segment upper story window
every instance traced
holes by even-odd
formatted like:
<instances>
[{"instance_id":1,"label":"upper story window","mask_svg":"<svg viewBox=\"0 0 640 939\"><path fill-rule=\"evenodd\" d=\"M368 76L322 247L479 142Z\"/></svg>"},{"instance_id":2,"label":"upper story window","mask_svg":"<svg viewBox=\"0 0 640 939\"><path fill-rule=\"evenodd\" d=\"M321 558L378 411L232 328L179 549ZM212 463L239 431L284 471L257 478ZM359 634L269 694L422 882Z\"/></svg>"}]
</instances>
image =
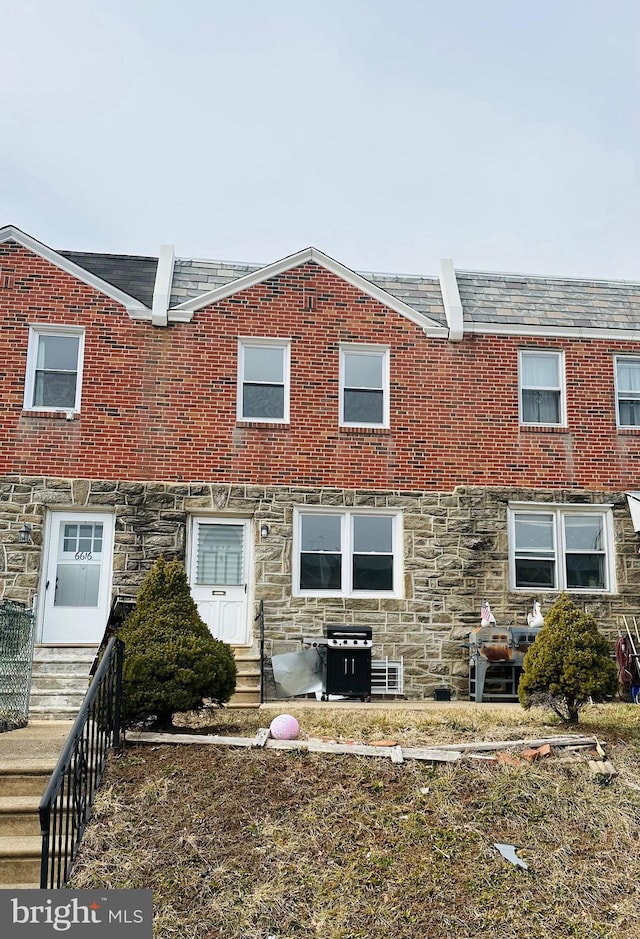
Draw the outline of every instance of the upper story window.
<instances>
[{"instance_id":1,"label":"upper story window","mask_svg":"<svg viewBox=\"0 0 640 939\"><path fill-rule=\"evenodd\" d=\"M296 510L294 518L293 595L334 596L401 596L402 572L402 519L399 513L384 513L356 511Z\"/></svg>"},{"instance_id":2,"label":"upper story window","mask_svg":"<svg viewBox=\"0 0 640 939\"><path fill-rule=\"evenodd\" d=\"M339 421L342 426L389 427L389 351L386 347L371 345L343 345L340 349L340 411Z\"/></svg>"},{"instance_id":3,"label":"upper story window","mask_svg":"<svg viewBox=\"0 0 640 939\"><path fill-rule=\"evenodd\" d=\"M522 424L549 425L561 425L566 424L563 384L564 386L564 358L562 352L521 350L519 356L520 420Z\"/></svg>"},{"instance_id":4,"label":"upper story window","mask_svg":"<svg viewBox=\"0 0 640 939\"><path fill-rule=\"evenodd\" d=\"M509 509L509 533L511 580L514 589L540 590L603 591L613 592L614 588L612 521L611 511L609 507L520 505Z\"/></svg>"},{"instance_id":5,"label":"upper story window","mask_svg":"<svg viewBox=\"0 0 640 939\"><path fill-rule=\"evenodd\" d=\"M290 347L287 341L264 339L242 339L239 343L238 406L238 419L263 422L285 423L289 421L289 375Z\"/></svg>"},{"instance_id":6,"label":"upper story window","mask_svg":"<svg viewBox=\"0 0 640 939\"><path fill-rule=\"evenodd\" d=\"M24 408L28 410L73 411L80 411L81 378L84 342L84 331L80 328L66 327L32 326L30 330L26 372Z\"/></svg>"},{"instance_id":7,"label":"upper story window","mask_svg":"<svg viewBox=\"0 0 640 939\"><path fill-rule=\"evenodd\" d=\"M640 358L635 358L628 356L620 356L615 358L615 368L617 407L617 421L619 427L640 427Z\"/></svg>"}]
</instances>

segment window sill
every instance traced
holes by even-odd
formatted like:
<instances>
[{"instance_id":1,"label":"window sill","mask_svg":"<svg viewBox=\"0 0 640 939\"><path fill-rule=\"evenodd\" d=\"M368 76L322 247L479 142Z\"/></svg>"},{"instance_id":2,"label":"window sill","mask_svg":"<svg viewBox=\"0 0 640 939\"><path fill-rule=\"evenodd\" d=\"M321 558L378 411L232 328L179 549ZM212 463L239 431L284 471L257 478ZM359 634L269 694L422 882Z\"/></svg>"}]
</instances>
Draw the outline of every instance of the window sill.
<instances>
[{"instance_id":1,"label":"window sill","mask_svg":"<svg viewBox=\"0 0 640 939\"><path fill-rule=\"evenodd\" d=\"M350 434L361 435L390 435L391 431L390 428L384 427L370 427L348 426L339 426L339 434L352 435Z\"/></svg>"},{"instance_id":2,"label":"window sill","mask_svg":"<svg viewBox=\"0 0 640 939\"><path fill-rule=\"evenodd\" d=\"M264 421L243 419L241 420L236 420L236 426L240 427L261 429L286 428L290 425L288 421L272 420L274 421Z\"/></svg>"},{"instance_id":3,"label":"window sill","mask_svg":"<svg viewBox=\"0 0 640 939\"><path fill-rule=\"evenodd\" d=\"M640 434L640 425L635 427L618 427L617 432L622 435L628 435L632 436Z\"/></svg>"},{"instance_id":4,"label":"window sill","mask_svg":"<svg viewBox=\"0 0 640 939\"><path fill-rule=\"evenodd\" d=\"M299 599L314 599L318 600L329 599L358 600L402 600L405 598L397 593L390 591L365 591L354 593L343 593L332 591L323 591L319 592L311 591L299 591L292 593L293 597Z\"/></svg>"},{"instance_id":5,"label":"window sill","mask_svg":"<svg viewBox=\"0 0 640 939\"><path fill-rule=\"evenodd\" d=\"M80 412L69 410L70 411L62 410L56 411L32 409L23 409L21 413L21 418L31 418L70 421L74 420L80 417Z\"/></svg>"},{"instance_id":6,"label":"window sill","mask_svg":"<svg viewBox=\"0 0 640 939\"><path fill-rule=\"evenodd\" d=\"M527 593L531 594L536 592L541 593L559 595L563 593L581 595L589 595L610 596L615 595L616 591L598 587L578 587L568 588L570 587L554 588L548 587L542 588L520 587L513 587L512 591L518 594Z\"/></svg>"},{"instance_id":7,"label":"window sill","mask_svg":"<svg viewBox=\"0 0 640 939\"><path fill-rule=\"evenodd\" d=\"M519 430L528 433L536 433L541 434L545 433L560 434L566 434L570 432L569 426L563 425L546 425L522 424L519 425Z\"/></svg>"}]
</instances>

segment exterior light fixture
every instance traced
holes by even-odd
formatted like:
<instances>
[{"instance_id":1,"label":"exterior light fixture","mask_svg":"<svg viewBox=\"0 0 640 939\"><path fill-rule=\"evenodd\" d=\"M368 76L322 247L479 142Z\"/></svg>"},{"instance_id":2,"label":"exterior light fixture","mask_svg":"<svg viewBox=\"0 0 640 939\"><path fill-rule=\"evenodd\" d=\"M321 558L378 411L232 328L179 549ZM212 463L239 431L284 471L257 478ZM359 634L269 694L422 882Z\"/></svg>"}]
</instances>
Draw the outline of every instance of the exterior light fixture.
<instances>
[{"instance_id":1,"label":"exterior light fixture","mask_svg":"<svg viewBox=\"0 0 640 939\"><path fill-rule=\"evenodd\" d=\"M269 526L265 523L264 522L261 526L260 531L260 535L263 539L268 537L270 531Z\"/></svg>"},{"instance_id":2,"label":"exterior light fixture","mask_svg":"<svg viewBox=\"0 0 640 939\"><path fill-rule=\"evenodd\" d=\"M24 523L23 527L19 530L18 535L18 543L23 544L29 544L31 541L31 535L32 527L29 523Z\"/></svg>"}]
</instances>

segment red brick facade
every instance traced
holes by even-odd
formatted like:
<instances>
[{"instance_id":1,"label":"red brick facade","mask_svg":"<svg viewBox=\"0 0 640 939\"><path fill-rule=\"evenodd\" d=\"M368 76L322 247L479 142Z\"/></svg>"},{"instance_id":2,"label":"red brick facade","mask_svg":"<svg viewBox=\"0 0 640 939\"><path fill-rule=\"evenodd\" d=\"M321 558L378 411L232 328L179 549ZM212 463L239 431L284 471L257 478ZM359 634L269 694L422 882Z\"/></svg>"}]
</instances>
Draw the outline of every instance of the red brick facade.
<instances>
[{"instance_id":1,"label":"red brick facade","mask_svg":"<svg viewBox=\"0 0 640 939\"><path fill-rule=\"evenodd\" d=\"M616 353L640 353L640 342L512 337L468 334L460 344L427 337L420 327L319 266L308 263L196 312L192 321L160 328L132 319L123 307L21 246L0 244L0 392L4 406L0 418L0 474L43 474L68 478L189 480L317 487L451 491L456 485L554 487L618 491L636 487L640 432L616 429L614 359ZM62 416L22 410L29 323L82 326L86 329L81 413L71 422ZM291 419L287 425L238 422L236 417L238 337L290 339L291 343ZM391 348L390 430L339 428L339 343L377 343ZM518 424L518 350L524 348L565 350L568 427L550 430ZM314 297L314 310L306 309L309 295Z\"/></svg>"}]
</instances>

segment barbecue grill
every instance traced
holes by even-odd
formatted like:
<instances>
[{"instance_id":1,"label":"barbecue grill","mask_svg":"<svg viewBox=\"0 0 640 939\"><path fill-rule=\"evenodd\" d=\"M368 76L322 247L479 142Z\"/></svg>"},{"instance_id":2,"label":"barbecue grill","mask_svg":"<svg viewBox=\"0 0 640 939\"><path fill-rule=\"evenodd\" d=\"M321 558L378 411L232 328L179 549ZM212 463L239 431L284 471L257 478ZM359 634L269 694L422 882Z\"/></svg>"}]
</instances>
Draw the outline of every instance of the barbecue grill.
<instances>
[{"instance_id":1,"label":"barbecue grill","mask_svg":"<svg viewBox=\"0 0 640 939\"><path fill-rule=\"evenodd\" d=\"M303 638L304 642L316 648L322 660L322 700L326 701L329 695L359 698L363 701L371 699L372 631L370 627L334 625L325 625L323 637L315 637Z\"/></svg>"},{"instance_id":2,"label":"barbecue grill","mask_svg":"<svg viewBox=\"0 0 640 939\"><path fill-rule=\"evenodd\" d=\"M470 698L478 703L484 699L503 700L517 700L517 692L524 656L535 640L540 628L527 626L523 627L515 626L502 628L497 626L484 626L473 629L469 638L470 672Z\"/></svg>"}]
</instances>

